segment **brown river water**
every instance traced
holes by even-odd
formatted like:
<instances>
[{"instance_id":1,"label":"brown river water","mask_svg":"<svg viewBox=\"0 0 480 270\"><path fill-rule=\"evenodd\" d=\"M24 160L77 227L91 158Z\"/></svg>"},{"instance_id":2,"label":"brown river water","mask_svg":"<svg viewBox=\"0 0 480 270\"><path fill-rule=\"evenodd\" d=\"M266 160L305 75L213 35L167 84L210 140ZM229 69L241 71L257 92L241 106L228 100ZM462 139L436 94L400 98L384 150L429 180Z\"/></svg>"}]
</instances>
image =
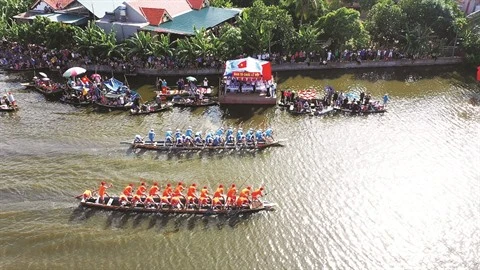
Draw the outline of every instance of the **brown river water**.
<instances>
[{"instance_id":1,"label":"brown river water","mask_svg":"<svg viewBox=\"0 0 480 270\"><path fill-rule=\"evenodd\" d=\"M31 78L33 73L0 73L0 91L9 90L13 92L21 109L14 113L0 113L0 269L63 269L86 268L119 269L466 269L480 269L480 107L470 102L480 94L480 85L473 80L474 71L456 67L339 70L276 74L280 89L300 89L310 87L321 89L328 84L342 91L368 91L379 100L386 91L390 96L389 111L383 115L310 117L294 116L278 107L214 107L195 109L175 108L169 112L144 116L131 116L124 112L101 113L45 100L39 93L22 89L19 83ZM130 182L139 183L140 178L161 183L181 181L214 187L220 183L266 185L266 199L278 204L277 210L232 218L189 216L134 215L80 209L73 196L97 185L103 179L113 183L110 193L118 193ZM121 141L131 140L136 133L145 136L151 127L162 137L166 128L215 129L232 125L236 127L273 128L275 137L287 140L284 147L268 149L259 153L170 154L152 152L132 153ZM153 77L129 77L129 83L146 98L152 97ZM172 85L179 78L166 78Z\"/></svg>"}]
</instances>

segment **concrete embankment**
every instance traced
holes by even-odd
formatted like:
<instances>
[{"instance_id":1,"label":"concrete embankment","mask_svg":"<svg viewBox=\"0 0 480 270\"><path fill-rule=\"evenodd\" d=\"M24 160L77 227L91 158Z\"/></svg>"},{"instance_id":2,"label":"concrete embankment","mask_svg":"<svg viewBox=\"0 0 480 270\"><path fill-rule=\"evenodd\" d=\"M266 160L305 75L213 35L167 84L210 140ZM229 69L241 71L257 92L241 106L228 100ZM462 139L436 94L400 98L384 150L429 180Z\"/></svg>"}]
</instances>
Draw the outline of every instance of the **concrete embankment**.
<instances>
[{"instance_id":1,"label":"concrete embankment","mask_svg":"<svg viewBox=\"0 0 480 270\"><path fill-rule=\"evenodd\" d=\"M463 58L459 57L440 57L436 59L420 59L414 60L410 59L406 59L387 61L362 61L361 63L353 62L330 62L325 65L317 62L313 62L309 65L306 63L294 63L272 64L272 72L288 71L311 70L343 69L364 68L375 68L398 67L431 66L457 65L463 63ZM113 72L122 74L131 73L140 75L161 76L184 76L207 75L220 75L223 73L223 69L210 68L190 69L178 69L170 70L142 68L138 68L133 72L127 72L120 68L112 69L112 67L105 65L88 65L84 67L90 71L109 73Z\"/></svg>"}]
</instances>

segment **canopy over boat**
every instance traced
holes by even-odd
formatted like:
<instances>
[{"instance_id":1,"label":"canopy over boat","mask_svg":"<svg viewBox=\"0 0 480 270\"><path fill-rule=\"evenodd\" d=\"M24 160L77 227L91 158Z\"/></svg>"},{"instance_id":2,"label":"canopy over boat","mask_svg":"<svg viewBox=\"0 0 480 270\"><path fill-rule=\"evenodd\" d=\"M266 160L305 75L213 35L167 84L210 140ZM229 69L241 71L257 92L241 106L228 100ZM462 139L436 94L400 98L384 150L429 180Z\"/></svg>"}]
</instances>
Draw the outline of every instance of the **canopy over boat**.
<instances>
[{"instance_id":1,"label":"canopy over boat","mask_svg":"<svg viewBox=\"0 0 480 270\"><path fill-rule=\"evenodd\" d=\"M231 77L244 81L258 79L262 79L267 81L272 79L271 70L271 66L270 62L266 61L259 60L251 57L232 60L228 60L225 67L224 76Z\"/></svg>"}]
</instances>

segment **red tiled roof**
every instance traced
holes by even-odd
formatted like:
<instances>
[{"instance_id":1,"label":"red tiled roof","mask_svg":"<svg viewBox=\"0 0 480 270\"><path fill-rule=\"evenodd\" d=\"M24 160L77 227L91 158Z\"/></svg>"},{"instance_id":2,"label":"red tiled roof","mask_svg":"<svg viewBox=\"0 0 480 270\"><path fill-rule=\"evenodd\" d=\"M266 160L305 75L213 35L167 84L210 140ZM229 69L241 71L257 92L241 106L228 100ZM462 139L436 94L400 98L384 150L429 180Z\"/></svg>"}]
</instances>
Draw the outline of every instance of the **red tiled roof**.
<instances>
[{"instance_id":1,"label":"red tiled roof","mask_svg":"<svg viewBox=\"0 0 480 270\"><path fill-rule=\"evenodd\" d=\"M153 25L158 26L162 21L163 17L165 13L165 9L154 8L140 7L140 9L144 16L150 24L151 25Z\"/></svg>"},{"instance_id":2,"label":"red tiled roof","mask_svg":"<svg viewBox=\"0 0 480 270\"><path fill-rule=\"evenodd\" d=\"M76 1L77 0L37 0L32 6L32 7L36 6L42 1L44 2L55 10L60 10L66 7L72 3Z\"/></svg>"},{"instance_id":3,"label":"red tiled roof","mask_svg":"<svg viewBox=\"0 0 480 270\"><path fill-rule=\"evenodd\" d=\"M187 0L187 1L191 7L191 8L196 10L200 10L203 6L204 1L202 0Z\"/></svg>"}]
</instances>

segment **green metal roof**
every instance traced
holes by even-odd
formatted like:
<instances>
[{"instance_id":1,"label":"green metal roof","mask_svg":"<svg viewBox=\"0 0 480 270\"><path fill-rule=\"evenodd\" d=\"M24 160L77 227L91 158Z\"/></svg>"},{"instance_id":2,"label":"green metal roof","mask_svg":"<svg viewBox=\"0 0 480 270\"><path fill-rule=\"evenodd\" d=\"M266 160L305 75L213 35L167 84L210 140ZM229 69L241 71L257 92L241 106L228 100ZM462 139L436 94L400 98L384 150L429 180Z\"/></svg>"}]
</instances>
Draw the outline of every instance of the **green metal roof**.
<instances>
[{"instance_id":1,"label":"green metal roof","mask_svg":"<svg viewBox=\"0 0 480 270\"><path fill-rule=\"evenodd\" d=\"M194 35L194 28L199 29L203 28L207 29L211 28L228 20L234 17L242 11L238 9L227 9L212 7L207 7L200 10L193 10L185 13L181 15L175 17L170 21L163 23L158 26L153 26L149 25L142 28L142 30L159 32L179 34L184 35Z\"/></svg>"},{"instance_id":2,"label":"green metal roof","mask_svg":"<svg viewBox=\"0 0 480 270\"><path fill-rule=\"evenodd\" d=\"M52 21L53 22L60 22L68 24L76 25L80 25L87 24L88 20L88 18L84 16L72 14L49 13L45 14L40 14L35 16L40 16L45 17Z\"/></svg>"}]
</instances>

